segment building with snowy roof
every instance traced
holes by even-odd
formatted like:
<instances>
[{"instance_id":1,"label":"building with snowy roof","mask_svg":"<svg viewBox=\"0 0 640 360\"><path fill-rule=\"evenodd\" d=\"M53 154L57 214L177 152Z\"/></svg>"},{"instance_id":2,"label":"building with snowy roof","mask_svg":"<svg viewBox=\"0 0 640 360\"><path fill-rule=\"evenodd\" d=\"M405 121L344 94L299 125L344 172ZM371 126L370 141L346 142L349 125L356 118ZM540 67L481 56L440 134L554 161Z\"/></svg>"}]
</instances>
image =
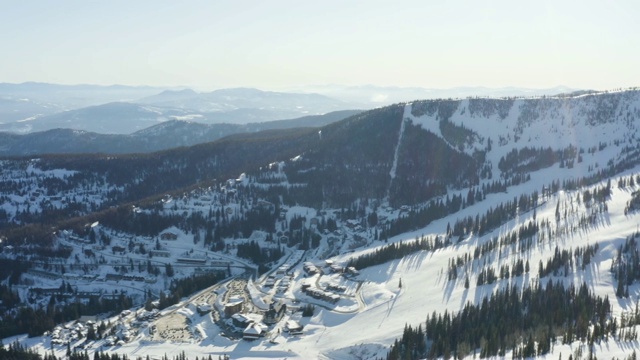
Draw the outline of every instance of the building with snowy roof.
<instances>
[{"instance_id":1,"label":"building with snowy roof","mask_svg":"<svg viewBox=\"0 0 640 360\"><path fill-rule=\"evenodd\" d=\"M243 339L246 340L254 340L264 336L266 332L266 330L263 326L262 324L256 323L252 323L247 326L243 332Z\"/></svg>"}]
</instances>

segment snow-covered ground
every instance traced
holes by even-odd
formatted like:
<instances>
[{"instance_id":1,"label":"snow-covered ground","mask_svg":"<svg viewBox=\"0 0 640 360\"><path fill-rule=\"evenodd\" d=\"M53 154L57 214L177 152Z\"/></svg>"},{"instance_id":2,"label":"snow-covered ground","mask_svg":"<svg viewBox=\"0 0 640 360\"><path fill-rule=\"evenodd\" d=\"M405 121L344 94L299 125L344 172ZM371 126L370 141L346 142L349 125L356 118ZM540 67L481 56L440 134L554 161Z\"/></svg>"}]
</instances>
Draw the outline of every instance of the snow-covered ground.
<instances>
[{"instance_id":1,"label":"snow-covered ground","mask_svg":"<svg viewBox=\"0 0 640 360\"><path fill-rule=\"evenodd\" d=\"M496 269L503 264L510 264L521 255L505 248L494 252L469 265L470 287L464 288L462 277L452 281L447 280L447 270L450 259L473 251L476 246L527 223L533 216L533 212L525 213L490 233L479 238L472 236L457 244L432 252L421 251L399 260L363 269L354 280L361 282L361 286L352 285L344 297L353 296L352 305L345 306L342 300L335 306L310 299L300 292L299 283L316 279L322 286L331 283L350 285L340 277L327 274L314 278L305 278L300 264L294 269L291 288L297 289L292 294L303 301L320 304L311 318L301 318L300 313L286 314L285 319L295 318L304 326L304 334L295 336L276 331L281 325L272 326L272 333L256 341L232 340L222 336L217 325L205 316L197 315L188 304L159 318L156 333L163 330L160 325L192 333L186 337L176 335L175 341L158 341L157 337L142 331L130 342L101 349L134 356L151 355L176 355L183 351L189 355L228 354L233 358L250 359L268 358L335 359L373 358L385 356L390 344L400 336L405 325L419 325L432 312L456 311L467 302L478 303L483 298L500 288L509 285L524 286L538 280L538 263L548 261L556 246L560 249L574 249L588 245L599 244L599 250L589 266L583 270L577 269L568 276L546 277L540 281L560 280L566 283L586 283L595 294L615 299L615 282L610 271L611 263L619 246L639 228L640 214L632 213L625 215L624 209L633 191L639 187L619 189L614 184L611 199L607 203L608 211L601 214L596 224L572 233L541 240L525 255L531 266L529 273L521 277L501 280L489 285L476 286L476 269L489 265ZM392 238L389 242L412 241L417 237L444 233L447 223L472 214L482 213L488 208L512 199L514 194L527 193L539 189L552 175L569 175L570 170L554 167L535 174L533 180L505 193L489 195L484 202L469 207L449 218L436 221L424 228ZM581 215L591 213L585 204L576 202L578 192L560 192L543 202L536 210L537 220L547 219L556 226L555 213L557 204L574 210L567 219L558 222L571 226ZM596 346L596 355L602 358L621 357L629 354L630 349L638 349L638 344L611 339ZM612 301L614 317L632 309L640 292L640 286L634 284L630 288L631 298ZM583 345L577 343L562 346L558 343L547 358L567 357ZM334 262L344 264L352 257L368 252L385 243L375 242L370 246L331 258ZM43 352L50 349L50 340L46 337L30 339L22 337L20 341ZM254 302L265 295L254 286L249 286ZM625 177L640 173L640 166L619 175ZM61 356L67 348L59 346L54 348ZM295 208L296 213L307 213L311 209ZM308 259L321 266L320 259ZM616 184L618 178L614 178L611 183ZM605 186L605 182L592 187ZM5 339L5 344L14 339Z\"/></svg>"}]
</instances>

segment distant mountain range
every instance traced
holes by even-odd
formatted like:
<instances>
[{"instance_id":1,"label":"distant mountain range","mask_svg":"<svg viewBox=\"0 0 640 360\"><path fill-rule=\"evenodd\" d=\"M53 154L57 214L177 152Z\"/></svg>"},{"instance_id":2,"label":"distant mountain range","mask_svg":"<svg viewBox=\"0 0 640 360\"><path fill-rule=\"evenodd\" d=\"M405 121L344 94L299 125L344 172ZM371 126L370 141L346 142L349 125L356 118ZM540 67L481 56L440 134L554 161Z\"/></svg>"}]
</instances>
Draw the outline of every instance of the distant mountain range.
<instances>
[{"instance_id":1,"label":"distant mountain range","mask_svg":"<svg viewBox=\"0 0 640 360\"><path fill-rule=\"evenodd\" d=\"M21 99L27 99L33 101L56 104L62 109L70 110L94 105L98 105L113 102L130 102L145 97L157 94L168 89L165 87L137 86L113 85L107 86L83 84L79 85L67 85L32 82L19 83L21 84L5 83L0 83L0 98ZM5 119L0 119L1 123Z\"/></svg>"},{"instance_id":2,"label":"distant mountain range","mask_svg":"<svg viewBox=\"0 0 640 360\"><path fill-rule=\"evenodd\" d=\"M18 133L29 133L61 128L86 131L107 134L129 134L174 118L187 117L193 114L182 110L167 109L122 102L115 102L102 105L98 105L74 110L65 111L53 114L36 117L27 121L7 123L0 125L0 130Z\"/></svg>"},{"instance_id":3,"label":"distant mountain range","mask_svg":"<svg viewBox=\"0 0 640 360\"><path fill-rule=\"evenodd\" d=\"M319 94L273 92L247 88L226 89L200 93L190 89L165 89L142 87L77 85L73 86L33 83L18 84L0 84L0 131L27 133L62 128L109 134L129 134L167 120L196 120L202 123L229 123L244 124L295 118L308 115L319 115L334 111L358 108L351 104Z\"/></svg>"},{"instance_id":4,"label":"distant mountain range","mask_svg":"<svg viewBox=\"0 0 640 360\"><path fill-rule=\"evenodd\" d=\"M16 156L42 154L98 153L113 154L150 152L214 141L226 136L234 134L256 132L264 130L283 129L301 127L320 127L359 113L359 110L349 110L333 112L327 114L307 116L295 119L245 124L205 124L181 120L168 120L158 123L161 117L150 108L145 112L140 112L140 118L156 124L147 128L128 134L111 134L99 133L83 130L71 130L80 127L79 123L68 123L66 128L59 128L25 134L6 133L0 133L0 156ZM127 111L134 111L143 108L137 105L122 103L110 104L119 107ZM100 123L106 126L113 126L109 120L115 123L118 119L111 119L102 117ZM134 126L125 122L121 127ZM55 119L59 114L50 116ZM66 124L60 122L61 127ZM82 109L86 111L92 108Z\"/></svg>"},{"instance_id":5,"label":"distant mountain range","mask_svg":"<svg viewBox=\"0 0 640 360\"><path fill-rule=\"evenodd\" d=\"M301 87L289 92L264 91L251 88L222 89L209 92L199 92L186 88L170 88L114 85L110 86L84 85L64 85L28 82L20 84L0 83L0 131L27 133L62 128L109 134L129 134L164 121L175 120L187 120L210 124L224 123L245 124L323 114L334 111L353 109L368 109L418 99L453 98L463 98L471 96L492 97L514 96L525 97L566 93L574 90L564 87L538 89L469 87L446 89L433 89L414 87L349 86L329 85Z\"/></svg>"},{"instance_id":6,"label":"distant mountain range","mask_svg":"<svg viewBox=\"0 0 640 360\"><path fill-rule=\"evenodd\" d=\"M51 103L43 102L26 98L12 97L4 97L0 96L0 124L5 123L23 122L35 119L36 117L46 115L52 114L65 110L58 105Z\"/></svg>"},{"instance_id":7,"label":"distant mountain range","mask_svg":"<svg viewBox=\"0 0 640 360\"><path fill-rule=\"evenodd\" d=\"M347 104L341 101L333 99L323 95L303 93L292 93L265 91L250 88L234 88L217 90L211 92L199 93L189 89L178 91L167 90L159 94L138 100L137 103L172 108L187 109L203 113L228 112L243 109L256 109L276 111L284 111L300 113L316 114L343 109Z\"/></svg>"}]
</instances>

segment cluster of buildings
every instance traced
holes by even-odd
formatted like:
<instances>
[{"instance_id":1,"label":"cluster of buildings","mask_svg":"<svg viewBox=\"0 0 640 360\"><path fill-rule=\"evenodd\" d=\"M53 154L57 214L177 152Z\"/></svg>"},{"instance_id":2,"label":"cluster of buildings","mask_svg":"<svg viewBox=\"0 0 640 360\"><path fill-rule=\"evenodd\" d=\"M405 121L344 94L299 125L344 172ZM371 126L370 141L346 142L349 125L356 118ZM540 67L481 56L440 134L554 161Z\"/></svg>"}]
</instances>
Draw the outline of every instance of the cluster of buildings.
<instances>
[{"instance_id":1,"label":"cluster of buildings","mask_svg":"<svg viewBox=\"0 0 640 360\"><path fill-rule=\"evenodd\" d=\"M200 265L205 265L207 261L207 259L206 258L198 257L181 257L176 260L178 264L179 263L183 264Z\"/></svg>"},{"instance_id":2,"label":"cluster of buildings","mask_svg":"<svg viewBox=\"0 0 640 360\"><path fill-rule=\"evenodd\" d=\"M258 339L265 336L268 329L268 326L264 324L261 320L261 315L255 314L247 314L235 313L231 318L231 322L236 328L243 329L242 334L243 339L248 340L253 340Z\"/></svg>"},{"instance_id":3,"label":"cluster of buildings","mask_svg":"<svg viewBox=\"0 0 640 360\"><path fill-rule=\"evenodd\" d=\"M88 323L77 322L72 325L68 324L63 326L59 325L54 328L49 335L51 336L51 343L57 345L64 344L71 341L75 341L86 337L90 327L94 327L96 323L92 322Z\"/></svg>"},{"instance_id":4,"label":"cluster of buildings","mask_svg":"<svg viewBox=\"0 0 640 360\"><path fill-rule=\"evenodd\" d=\"M303 264L303 268L304 270L308 275L312 275L320 273L320 271L316 266L316 265L311 262L306 262Z\"/></svg>"},{"instance_id":5,"label":"cluster of buildings","mask_svg":"<svg viewBox=\"0 0 640 360\"><path fill-rule=\"evenodd\" d=\"M109 273L105 275L104 281L117 281L115 282L124 281L128 281L143 282L151 284L156 282L157 278L154 276L147 276L145 277L137 275L119 274L113 273Z\"/></svg>"},{"instance_id":6,"label":"cluster of buildings","mask_svg":"<svg viewBox=\"0 0 640 360\"><path fill-rule=\"evenodd\" d=\"M320 289L313 287L309 284L302 284L301 289L304 293L314 298L336 304L340 300L340 296L338 294Z\"/></svg>"},{"instance_id":7,"label":"cluster of buildings","mask_svg":"<svg viewBox=\"0 0 640 360\"><path fill-rule=\"evenodd\" d=\"M290 257L287 261L276 270L276 274L280 275L284 275L288 272L299 263L304 255L305 252L302 250L296 250Z\"/></svg>"},{"instance_id":8,"label":"cluster of buildings","mask_svg":"<svg viewBox=\"0 0 640 360\"><path fill-rule=\"evenodd\" d=\"M344 293L347 289L345 286L333 284L329 284L325 287L329 290L332 291L339 293Z\"/></svg>"},{"instance_id":9,"label":"cluster of buildings","mask_svg":"<svg viewBox=\"0 0 640 360\"><path fill-rule=\"evenodd\" d=\"M276 292L281 294L286 292L289 289L291 282L290 278L285 276L279 275L282 276L281 280L277 283L277 287ZM276 276L270 274L264 282L263 286L266 288L271 288L275 286L277 281Z\"/></svg>"},{"instance_id":10,"label":"cluster of buildings","mask_svg":"<svg viewBox=\"0 0 640 360\"><path fill-rule=\"evenodd\" d=\"M250 313L242 312L245 299L240 296L231 296L225 304L224 309L225 315L228 319L226 323L236 329L236 333L242 333L243 340L254 340L266 336L270 326L272 326L281 321L288 308L284 302L280 301L272 302L264 315L255 313ZM302 327L292 325L293 331L297 333L301 333Z\"/></svg>"},{"instance_id":11,"label":"cluster of buildings","mask_svg":"<svg viewBox=\"0 0 640 360\"><path fill-rule=\"evenodd\" d=\"M336 264L331 260L325 260L325 265L329 268L332 273L340 273L344 272L344 268L341 266L337 264Z\"/></svg>"}]
</instances>

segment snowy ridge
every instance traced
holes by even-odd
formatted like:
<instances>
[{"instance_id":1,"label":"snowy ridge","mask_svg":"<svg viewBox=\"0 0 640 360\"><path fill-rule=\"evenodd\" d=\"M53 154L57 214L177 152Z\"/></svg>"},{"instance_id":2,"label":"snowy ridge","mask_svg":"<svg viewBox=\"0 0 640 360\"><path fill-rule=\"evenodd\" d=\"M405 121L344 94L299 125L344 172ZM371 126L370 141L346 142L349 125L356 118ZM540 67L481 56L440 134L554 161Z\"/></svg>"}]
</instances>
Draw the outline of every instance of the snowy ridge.
<instances>
[{"instance_id":1,"label":"snowy ridge","mask_svg":"<svg viewBox=\"0 0 640 360\"><path fill-rule=\"evenodd\" d=\"M555 150L565 148L571 145L585 148L598 146L600 142L613 140L630 141L635 139L640 120L640 91L629 91L619 93L591 94L576 97L525 99L506 100L502 99L468 99L456 101L457 105L451 116L446 119L454 124L471 130L482 140L465 148L466 152L470 154L485 147L484 140L491 139L505 153L518 146L550 147ZM442 137L438 125L443 115L437 112L408 116L414 123ZM501 107L508 108L508 112L499 113ZM407 104L410 114L412 104Z\"/></svg>"}]
</instances>

